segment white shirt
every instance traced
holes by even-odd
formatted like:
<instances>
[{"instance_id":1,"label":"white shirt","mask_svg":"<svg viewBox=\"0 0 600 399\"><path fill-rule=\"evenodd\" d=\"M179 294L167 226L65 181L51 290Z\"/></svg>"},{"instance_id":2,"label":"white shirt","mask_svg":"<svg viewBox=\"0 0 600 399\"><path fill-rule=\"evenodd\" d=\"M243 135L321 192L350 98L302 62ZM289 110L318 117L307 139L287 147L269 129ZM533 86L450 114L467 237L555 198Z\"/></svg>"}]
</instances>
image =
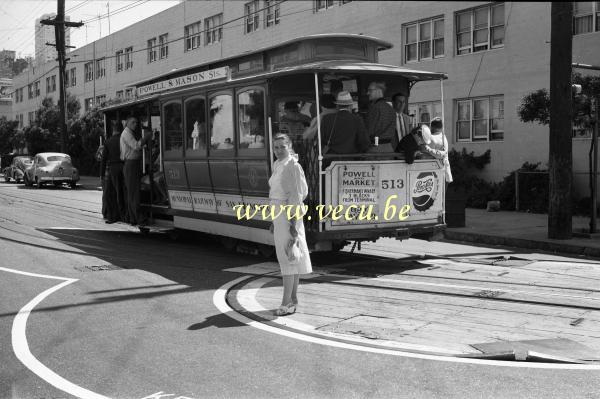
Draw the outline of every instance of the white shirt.
<instances>
[{"instance_id":1,"label":"white shirt","mask_svg":"<svg viewBox=\"0 0 600 399\"><path fill-rule=\"evenodd\" d=\"M133 133L127 126L122 133L120 139L120 156L123 161L130 160L136 160L141 159L142 153L141 155L142 143L141 139L136 141Z\"/></svg>"}]
</instances>

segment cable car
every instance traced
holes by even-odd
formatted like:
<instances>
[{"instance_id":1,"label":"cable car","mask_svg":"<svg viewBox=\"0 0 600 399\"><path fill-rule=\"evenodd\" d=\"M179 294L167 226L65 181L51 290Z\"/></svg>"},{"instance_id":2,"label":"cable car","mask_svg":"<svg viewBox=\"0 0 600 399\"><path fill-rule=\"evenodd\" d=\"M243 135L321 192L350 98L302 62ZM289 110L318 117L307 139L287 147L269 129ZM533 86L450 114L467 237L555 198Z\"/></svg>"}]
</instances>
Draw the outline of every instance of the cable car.
<instances>
[{"instance_id":1,"label":"cable car","mask_svg":"<svg viewBox=\"0 0 600 399\"><path fill-rule=\"evenodd\" d=\"M155 145L146 153L145 172L151 189L143 194L143 211L150 215L153 225L219 235L226 244L233 246L239 241L255 243L265 251L274 244L269 221L261 218L241 218L235 210L269 204L269 180L273 163L272 140L274 135L281 132L289 135L305 173L309 187L304 220L309 247L314 251L338 250L350 241L371 241L383 237L429 237L444 231L444 164L439 160L424 156L408 165L403 154L392 152L371 152L351 154L324 154L321 128L318 122L313 137L306 134L312 119L321 117L321 97L341 88L351 93L355 112L366 118L369 107L367 88L371 82L384 82L387 97L399 92L408 98L414 84L421 81L439 81L443 96L443 73L421 71L378 63L378 52L393 47L390 43L370 36L347 34L322 34L297 38L278 45L180 70L176 70L135 83L135 99L103 108L107 129L113 121L123 126L128 114L138 117L141 126L155 131ZM294 108L295 117L289 118L289 108Z\"/></svg>"}]
</instances>

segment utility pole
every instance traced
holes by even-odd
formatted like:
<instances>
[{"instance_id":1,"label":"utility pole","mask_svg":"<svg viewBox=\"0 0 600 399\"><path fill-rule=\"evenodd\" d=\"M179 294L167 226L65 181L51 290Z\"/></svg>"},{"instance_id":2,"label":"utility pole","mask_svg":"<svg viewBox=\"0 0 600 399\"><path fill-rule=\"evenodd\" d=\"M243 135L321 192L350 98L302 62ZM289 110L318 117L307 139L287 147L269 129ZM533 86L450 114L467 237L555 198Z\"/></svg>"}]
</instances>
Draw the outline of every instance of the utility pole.
<instances>
[{"instance_id":1,"label":"utility pole","mask_svg":"<svg viewBox=\"0 0 600 399\"><path fill-rule=\"evenodd\" d=\"M43 25L53 25L55 29L55 33L56 47L58 55L59 69L59 99L60 119L59 124L60 128L61 146L61 152L66 153L66 148L67 128L66 121L67 117L66 106L66 96L64 83L65 77L66 64L65 57L66 53L65 36L65 27L78 27L83 26L83 22L69 22L65 21L65 0L57 0L57 15L55 19L51 20L47 19L39 22Z\"/></svg>"},{"instance_id":2,"label":"utility pole","mask_svg":"<svg viewBox=\"0 0 600 399\"><path fill-rule=\"evenodd\" d=\"M551 43L550 66L550 128L549 151L549 189L548 238L557 239L572 239L572 102L571 74L572 70L572 29L573 19L572 2L551 2Z\"/></svg>"}]
</instances>

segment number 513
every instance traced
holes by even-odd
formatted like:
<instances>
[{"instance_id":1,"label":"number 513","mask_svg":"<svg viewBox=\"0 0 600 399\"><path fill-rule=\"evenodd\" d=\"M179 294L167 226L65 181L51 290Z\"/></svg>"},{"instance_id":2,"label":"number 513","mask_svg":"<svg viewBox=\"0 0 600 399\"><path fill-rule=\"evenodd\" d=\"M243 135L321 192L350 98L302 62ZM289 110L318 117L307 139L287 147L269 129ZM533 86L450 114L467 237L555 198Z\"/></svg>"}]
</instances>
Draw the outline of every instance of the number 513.
<instances>
[{"instance_id":1,"label":"number 513","mask_svg":"<svg viewBox=\"0 0 600 399\"><path fill-rule=\"evenodd\" d=\"M381 188L384 189L400 189L404 188L404 183L403 179L393 179L389 180L381 180Z\"/></svg>"}]
</instances>

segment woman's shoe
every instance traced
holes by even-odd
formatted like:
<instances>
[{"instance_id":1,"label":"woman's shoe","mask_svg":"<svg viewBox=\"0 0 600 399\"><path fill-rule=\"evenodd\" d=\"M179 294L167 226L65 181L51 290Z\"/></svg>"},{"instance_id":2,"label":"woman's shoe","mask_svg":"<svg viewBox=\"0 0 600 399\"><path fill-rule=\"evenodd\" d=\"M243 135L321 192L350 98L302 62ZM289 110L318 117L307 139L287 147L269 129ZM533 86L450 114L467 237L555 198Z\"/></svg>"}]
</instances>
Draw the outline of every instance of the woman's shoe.
<instances>
[{"instance_id":1,"label":"woman's shoe","mask_svg":"<svg viewBox=\"0 0 600 399\"><path fill-rule=\"evenodd\" d=\"M292 303L289 304L280 306L277 310L276 308L275 315L278 316L282 316L289 315L295 313L296 309L296 305Z\"/></svg>"}]
</instances>

